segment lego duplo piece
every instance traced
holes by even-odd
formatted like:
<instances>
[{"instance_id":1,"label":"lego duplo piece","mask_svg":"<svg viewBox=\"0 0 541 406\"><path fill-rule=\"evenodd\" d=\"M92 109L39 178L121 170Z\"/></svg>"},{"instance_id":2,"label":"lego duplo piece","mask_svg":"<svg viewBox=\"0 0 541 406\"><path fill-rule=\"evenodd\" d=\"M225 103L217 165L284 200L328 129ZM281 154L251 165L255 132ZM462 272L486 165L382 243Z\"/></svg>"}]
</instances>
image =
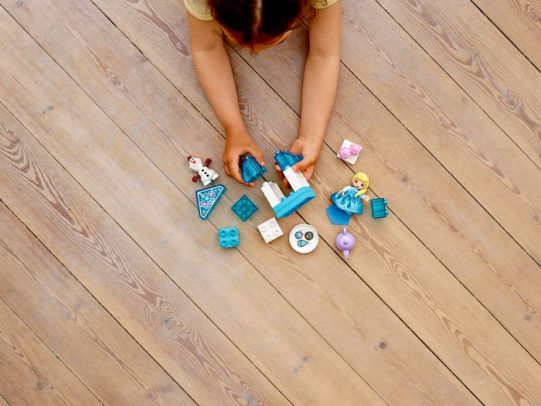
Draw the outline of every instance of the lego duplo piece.
<instances>
[{"instance_id":1,"label":"lego duplo piece","mask_svg":"<svg viewBox=\"0 0 541 406\"><path fill-rule=\"evenodd\" d=\"M226 190L225 186L221 184L212 186L202 189L196 191L195 193L199 216L201 219L205 220L209 217L211 213Z\"/></svg>"},{"instance_id":2,"label":"lego duplo piece","mask_svg":"<svg viewBox=\"0 0 541 406\"><path fill-rule=\"evenodd\" d=\"M203 164L201 159L196 157L188 156L188 163L191 170L198 173L192 177L192 181L195 182L200 179L204 186L208 186L214 180L218 179L219 175L213 170L208 167L211 163L211 159L207 158Z\"/></svg>"},{"instance_id":3,"label":"lego duplo piece","mask_svg":"<svg viewBox=\"0 0 541 406\"><path fill-rule=\"evenodd\" d=\"M349 254L351 250L355 244L355 239L353 235L347 231L345 227L344 227L342 232L338 234L335 240L335 244L338 249L342 252L345 258L349 258Z\"/></svg>"},{"instance_id":4,"label":"lego duplo piece","mask_svg":"<svg viewBox=\"0 0 541 406\"><path fill-rule=\"evenodd\" d=\"M219 243L222 248L233 248L238 246L240 242L239 237L239 230L235 227L228 228L222 228L218 230L218 235Z\"/></svg>"},{"instance_id":5,"label":"lego duplo piece","mask_svg":"<svg viewBox=\"0 0 541 406\"><path fill-rule=\"evenodd\" d=\"M302 173L293 171L292 166L303 159L302 155L292 154L286 151L278 151L275 155L275 160L285 177L288 181L293 190L288 197L285 197L276 183L272 182L264 182L261 189L278 218L283 218L288 216L296 211L311 200L316 196L313 190L309 185Z\"/></svg>"},{"instance_id":6,"label":"lego duplo piece","mask_svg":"<svg viewBox=\"0 0 541 406\"><path fill-rule=\"evenodd\" d=\"M232 206L232 210L243 220L241 221L246 221L256 210L257 212L257 207L245 194Z\"/></svg>"},{"instance_id":7,"label":"lego duplo piece","mask_svg":"<svg viewBox=\"0 0 541 406\"><path fill-rule=\"evenodd\" d=\"M387 200L383 198L380 198L376 199L372 199L370 202L371 206L372 216L374 219L378 219L387 217L388 213L387 204Z\"/></svg>"},{"instance_id":8,"label":"lego duplo piece","mask_svg":"<svg viewBox=\"0 0 541 406\"><path fill-rule=\"evenodd\" d=\"M354 143L346 139L345 139L342 144L337 153L337 157L351 164L355 164L359 156L362 149L360 145Z\"/></svg>"},{"instance_id":9,"label":"lego duplo piece","mask_svg":"<svg viewBox=\"0 0 541 406\"><path fill-rule=\"evenodd\" d=\"M260 165L254 157L249 155L242 158L241 165L241 170L242 178L244 182L249 183L253 182L263 175L267 171L265 167Z\"/></svg>"},{"instance_id":10,"label":"lego duplo piece","mask_svg":"<svg viewBox=\"0 0 541 406\"><path fill-rule=\"evenodd\" d=\"M277 184L273 182L264 182L261 187L263 193L272 208L276 207L285 197Z\"/></svg>"},{"instance_id":11,"label":"lego duplo piece","mask_svg":"<svg viewBox=\"0 0 541 406\"><path fill-rule=\"evenodd\" d=\"M351 215L342 210L338 208L333 204L326 208L327 215L331 224L336 225L343 225L345 226L349 225Z\"/></svg>"},{"instance_id":12,"label":"lego duplo piece","mask_svg":"<svg viewBox=\"0 0 541 406\"><path fill-rule=\"evenodd\" d=\"M274 156L275 161L282 171L285 171L287 168L292 166L303 159L303 156L299 154L293 154L287 151L277 151Z\"/></svg>"},{"instance_id":13,"label":"lego duplo piece","mask_svg":"<svg viewBox=\"0 0 541 406\"><path fill-rule=\"evenodd\" d=\"M306 224L299 224L293 228L290 232L289 237L289 241L292 248L297 252L303 254L309 253L313 251L317 246L319 241L319 236L317 230L313 226Z\"/></svg>"},{"instance_id":14,"label":"lego duplo piece","mask_svg":"<svg viewBox=\"0 0 541 406\"><path fill-rule=\"evenodd\" d=\"M280 227L275 218L272 218L267 221L259 225L258 229L266 243L268 243L281 236L283 233Z\"/></svg>"}]
</instances>

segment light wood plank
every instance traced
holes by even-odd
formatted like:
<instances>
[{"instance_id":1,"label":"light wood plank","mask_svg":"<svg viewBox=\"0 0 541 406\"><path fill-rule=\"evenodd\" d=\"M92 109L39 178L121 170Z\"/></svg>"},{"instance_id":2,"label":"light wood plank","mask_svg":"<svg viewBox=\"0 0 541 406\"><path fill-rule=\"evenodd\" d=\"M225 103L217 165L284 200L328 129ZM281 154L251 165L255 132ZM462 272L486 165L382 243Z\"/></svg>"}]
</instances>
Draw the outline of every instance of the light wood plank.
<instances>
[{"instance_id":1,"label":"light wood plank","mask_svg":"<svg viewBox=\"0 0 541 406\"><path fill-rule=\"evenodd\" d=\"M448 268L491 312L537 360L541 360L541 316L541 298L538 293L541 289L541 274L538 266L460 185L433 158L423 147L346 68L341 69L340 89L326 141L336 152L344 138L359 142L364 148L360 161L351 171L366 170L371 175L372 187L375 193L388 199L394 212ZM300 110L300 93L299 82L304 64L306 45L306 31L302 30L276 49L254 56L245 53L241 54L250 64L280 95L298 114ZM334 188L341 188L340 182L334 182Z\"/></svg>"},{"instance_id":2,"label":"light wood plank","mask_svg":"<svg viewBox=\"0 0 541 406\"><path fill-rule=\"evenodd\" d=\"M106 8L108 14L115 22L119 26L125 31L129 33L131 39L144 51L147 56L151 57L152 61L158 63L161 71L166 72L171 80L184 90L187 85L190 92L189 83L183 70L177 67L183 63L186 55L179 49L185 49L177 45L185 42L179 34L183 29L181 24L178 30L166 37L160 34L162 27L174 27L170 21L178 21L181 15L171 4L167 4L167 9L165 2L160 2L160 15L158 16L155 8L141 10L138 8L131 10L122 8L119 4L113 3L100 3L100 7ZM504 403L509 401L510 396L514 396L523 389L509 391L507 385L501 385L501 381L489 372L491 369L486 362L492 355L483 362L478 362L479 360L470 353L471 359L462 365L458 362L454 361L455 356L463 351L461 349L450 357L452 364L464 374L464 376L471 378L471 385L488 399L499 400ZM279 115L275 115L275 110L271 107L277 104L275 99L267 93L263 94L257 92L245 82L240 81L240 90L241 96L246 97L246 89L250 88L250 101L257 100L265 100L266 113L268 113L267 118L260 116L256 113L257 109L251 104L244 102L250 107L246 110L250 112L248 118L253 133L263 132L268 135L262 144L266 146L270 142L284 142L287 140L281 140L277 134L292 134L291 130L291 126L285 124L281 131L271 127L267 128L264 125L266 120L270 121L274 120L277 123L283 123L285 118ZM525 362L526 369L534 368L530 372L535 376L537 375L537 364L523 352L520 363ZM452 278L443 277L440 288L435 288L433 294L443 287L451 286L456 287L454 294L461 289ZM411 292L408 295L409 288L401 287L399 283L396 292L396 299L400 302L400 298L405 294L409 296L415 303L416 299L412 297ZM477 318L486 318L486 316L481 316L471 317L476 322L468 321L469 327L476 331L480 327L477 323ZM424 277L429 286L434 286L434 282L430 281L431 273L434 273L433 269L428 270ZM456 305L450 305L453 315L462 321L460 316L462 312L455 307ZM408 319L415 324L427 317L418 314ZM442 337L446 336L448 329L439 330L444 326L437 322L432 326L442 332ZM372 279L374 278L373 274L377 276L377 272L370 273L371 267L362 265L363 272L369 273ZM498 331L498 324L493 320L490 327L484 326L488 331L493 330ZM513 385L521 385L522 377L520 372L515 377ZM505 361L502 360L509 358L503 352L495 357L499 358L503 361L499 364L505 367ZM336 169L325 167L322 172L335 175ZM533 385L527 390L523 394L530 392L533 387L533 394L537 385L535 379L529 383ZM445 297L445 304L456 302L452 295ZM482 343L484 350L492 351L493 345ZM466 303L463 304L464 308L475 307L478 305L473 305L466 299ZM153 43L146 38L162 38L161 42ZM494 384L502 389L502 391L487 388L492 384ZM440 345L441 337L434 342L440 349L445 348ZM480 374L477 378L473 378L472 371L478 368L480 368L475 374ZM498 335L506 341L510 339L505 333ZM512 339L510 342L519 352L522 352ZM412 251L407 252L403 252L404 258L410 257ZM447 356L451 354L452 350L443 350L442 352ZM402 306L399 311L411 311L406 307ZM198 110L205 111L205 105L198 106ZM146 16L153 15L153 20L149 22ZM413 249L408 237L406 245ZM169 42L172 37L176 38L174 42ZM482 337L489 333L482 333ZM467 321L470 316L465 316ZM416 252L420 250L416 249L412 250ZM526 398L532 395L526 394ZM244 74L245 68L240 75ZM212 120L211 114L208 118ZM341 177L335 176L337 180ZM408 298L408 305L411 303ZM170 45L174 49L169 49ZM163 63L165 58L167 63ZM433 311L429 309L429 314ZM474 336L478 334L472 332ZM287 123L291 120L285 120ZM433 335L430 332L428 336ZM415 269L414 265L411 269ZM488 375L489 379L485 379ZM326 190L333 190L329 188Z\"/></svg>"},{"instance_id":3,"label":"light wood plank","mask_svg":"<svg viewBox=\"0 0 541 406\"><path fill-rule=\"evenodd\" d=\"M3 128L9 129L0 133L2 149L0 192L3 201L21 218L32 227L33 232L49 245L63 262L92 293L174 378L186 385L191 395L199 402L207 404L235 404L257 400L265 404L284 404L288 403L223 335L211 323L178 288L62 169L24 129L2 108L0 112Z\"/></svg>"},{"instance_id":4,"label":"light wood plank","mask_svg":"<svg viewBox=\"0 0 541 406\"><path fill-rule=\"evenodd\" d=\"M188 396L156 363L76 281L5 206L0 203L0 267L3 271L0 287L0 297L13 308L17 309L18 314L61 360L67 365L101 402L108 404L171 404L196 405ZM4 126L4 117L0 113L2 132L7 132L8 128Z\"/></svg>"},{"instance_id":5,"label":"light wood plank","mask_svg":"<svg viewBox=\"0 0 541 406\"><path fill-rule=\"evenodd\" d=\"M10 406L10 405L0 394L0 405L3 406Z\"/></svg>"},{"instance_id":6,"label":"light wood plank","mask_svg":"<svg viewBox=\"0 0 541 406\"><path fill-rule=\"evenodd\" d=\"M456 0L452 2L439 0L431 1L426 0L406 1L376 0L438 63L532 160L539 168L541 163L541 74L485 17L470 0Z\"/></svg>"},{"instance_id":7,"label":"light wood plank","mask_svg":"<svg viewBox=\"0 0 541 406\"><path fill-rule=\"evenodd\" d=\"M99 405L100 403L93 395L55 356L0 298L0 395L14 404L45 405L71 404L76 405Z\"/></svg>"},{"instance_id":8,"label":"light wood plank","mask_svg":"<svg viewBox=\"0 0 541 406\"><path fill-rule=\"evenodd\" d=\"M468 97L420 48L376 3L344 0L344 62L363 82L423 144L533 257L541 265L541 245L537 242L541 230L541 185L539 181L539 170L515 145Z\"/></svg>"},{"instance_id":9,"label":"light wood plank","mask_svg":"<svg viewBox=\"0 0 541 406\"><path fill-rule=\"evenodd\" d=\"M317 267L313 267L314 259L307 257L296 258L294 264L288 257L289 248L286 241L273 243L273 248L280 244L277 257L270 260L261 248L261 241L253 224L248 228L239 221L235 221L242 234L241 252L253 263L287 296L310 322L314 324L348 361L377 391L385 394L385 400L392 403L403 401L419 404L430 402L440 403L451 398L462 404L474 401L471 396L414 337L344 265L327 246L318 247ZM89 9L82 13L82 8L65 7L56 1L54 17L50 7L33 7L26 12L17 15L34 36L68 72L114 118L168 175L182 189L192 189L186 172L178 171L178 163L187 153L185 149L196 148L200 140L199 133L212 132L205 121L193 119L193 131L187 131L177 141L174 134L187 125L180 120L190 106L180 103L155 103L155 94L165 101L174 100L177 92L159 73L148 68L134 70L139 58L134 49L129 53L130 46L104 17ZM219 226L231 225L230 202L224 210L216 209L211 220ZM134 115L138 122L148 122L150 118L163 129L163 134L149 123L143 132L130 131ZM255 224L272 215L267 207L261 216L266 204L258 191L255 200L260 207ZM220 155L223 139L218 138L215 143L204 148L212 156ZM94 68L96 57L115 54L115 59L100 63L98 69ZM288 229L303 219L294 217L280 222ZM228 189L240 194L246 191L234 183L226 180ZM122 92L103 72L114 71ZM60 42L56 38L68 38L68 32L76 33L68 43ZM95 31L89 32L86 27L91 20ZM111 108L118 104L125 107L120 111ZM85 48L95 50L91 55L84 53ZM328 276L326 269L333 269L333 277ZM143 90L139 84L144 82L150 84ZM41 32L41 23L47 35ZM39 21L31 18L40 15ZM55 26L55 31L45 28Z\"/></svg>"},{"instance_id":10,"label":"light wood plank","mask_svg":"<svg viewBox=\"0 0 541 406\"><path fill-rule=\"evenodd\" d=\"M472 0L510 39L536 66L541 71L541 2L538 0Z\"/></svg>"},{"instance_id":11,"label":"light wood plank","mask_svg":"<svg viewBox=\"0 0 541 406\"><path fill-rule=\"evenodd\" d=\"M229 250L225 255L216 255L207 246L208 241L216 240L216 228L195 218L192 205L108 119L68 77L4 14L0 13L3 27L0 42L9 55L6 61L0 62L0 68L10 80L0 86L0 97L59 161L114 217L154 259L165 270L169 273L246 354L293 402L316 404L355 404L360 403L383 404L376 394L328 345L236 250ZM6 204L13 210L22 204L12 194ZM41 228L35 232L45 244L49 238ZM55 106L46 114L37 114L44 104ZM37 82L31 78L40 77L37 66L48 73ZM166 370L172 370L171 362L159 357ZM129 324L125 317L117 317L122 324ZM65 263L62 251L56 255ZM304 361L300 370L294 367Z\"/></svg>"}]
</instances>

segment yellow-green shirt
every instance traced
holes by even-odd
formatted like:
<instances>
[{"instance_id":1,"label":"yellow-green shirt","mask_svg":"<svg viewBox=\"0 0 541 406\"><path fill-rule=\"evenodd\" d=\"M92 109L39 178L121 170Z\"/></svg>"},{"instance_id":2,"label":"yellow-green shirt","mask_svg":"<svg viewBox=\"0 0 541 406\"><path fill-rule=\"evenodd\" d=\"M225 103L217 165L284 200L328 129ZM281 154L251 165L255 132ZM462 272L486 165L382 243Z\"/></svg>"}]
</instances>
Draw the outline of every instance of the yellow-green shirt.
<instances>
[{"instance_id":1,"label":"yellow-green shirt","mask_svg":"<svg viewBox=\"0 0 541 406\"><path fill-rule=\"evenodd\" d=\"M201 20L208 21L213 19L207 0L184 0L184 4L187 10L195 17ZM337 0L311 0L312 6L317 9L321 9L329 7L337 2Z\"/></svg>"}]
</instances>

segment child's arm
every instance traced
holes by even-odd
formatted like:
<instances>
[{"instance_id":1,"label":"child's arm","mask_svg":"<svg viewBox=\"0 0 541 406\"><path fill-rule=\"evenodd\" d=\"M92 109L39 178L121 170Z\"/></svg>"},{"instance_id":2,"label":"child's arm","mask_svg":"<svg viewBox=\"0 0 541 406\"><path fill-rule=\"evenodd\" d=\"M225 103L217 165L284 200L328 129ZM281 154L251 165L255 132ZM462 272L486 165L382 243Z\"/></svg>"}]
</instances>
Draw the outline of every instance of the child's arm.
<instances>
[{"instance_id":1,"label":"child's arm","mask_svg":"<svg viewBox=\"0 0 541 406\"><path fill-rule=\"evenodd\" d=\"M235 84L231 65L222 38L222 29L216 21L203 21L196 18L188 12L193 62L201 85L213 109L224 128L226 135L226 145L223 158L226 174L243 183L239 168L239 156L250 152L261 164L264 164L262 152L257 148L248 134L240 112Z\"/></svg>"},{"instance_id":2,"label":"child's arm","mask_svg":"<svg viewBox=\"0 0 541 406\"><path fill-rule=\"evenodd\" d=\"M307 180L312 176L315 164L319 155L336 95L340 62L341 22L341 8L340 0L335 5L316 11L316 16L310 21L310 48L305 67L302 94L301 118L298 138L292 145L290 150L295 153L303 153L304 160L296 164L295 170L303 171Z\"/></svg>"}]
</instances>

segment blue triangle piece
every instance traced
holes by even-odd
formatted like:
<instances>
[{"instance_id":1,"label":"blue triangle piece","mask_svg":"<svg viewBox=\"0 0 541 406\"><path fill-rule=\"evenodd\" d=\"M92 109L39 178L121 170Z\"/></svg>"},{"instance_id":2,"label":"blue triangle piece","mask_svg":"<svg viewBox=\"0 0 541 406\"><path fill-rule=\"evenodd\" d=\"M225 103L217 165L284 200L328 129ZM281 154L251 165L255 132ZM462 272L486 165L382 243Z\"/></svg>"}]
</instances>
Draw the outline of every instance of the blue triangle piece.
<instances>
[{"instance_id":1,"label":"blue triangle piece","mask_svg":"<svg viewBox=\"0 0 541 406\"><path fill-rule=\"evenodd\" d=\"M220 184L201 189L195 192L199 216L201 219L206 220L210 215L212 211L226 190L226 186Z\"/></svg>"},{"instance_id":2,"label":"blue triangle piece","mask_svg":"<svg viewBox=\"0 0 541 406\"><path fill-rule=\"evenodd\" d=\"M350 224L349 223L351 215L341 210L333 204L326 209L326 210L330 223L334 225L342 225L346 226Z\"/></svg>"},{"instance_id":3,"label":"blue triangle piece","mask_svg":"<svg viewBox=\"0 0 541 406\"><path fill-rule=\"evenodd\" d=\"M307 245L308 243L308 241L302 240L298 240L297 242L298 246L302 248L303 247Z\"/></svg>"}]
</instances>

